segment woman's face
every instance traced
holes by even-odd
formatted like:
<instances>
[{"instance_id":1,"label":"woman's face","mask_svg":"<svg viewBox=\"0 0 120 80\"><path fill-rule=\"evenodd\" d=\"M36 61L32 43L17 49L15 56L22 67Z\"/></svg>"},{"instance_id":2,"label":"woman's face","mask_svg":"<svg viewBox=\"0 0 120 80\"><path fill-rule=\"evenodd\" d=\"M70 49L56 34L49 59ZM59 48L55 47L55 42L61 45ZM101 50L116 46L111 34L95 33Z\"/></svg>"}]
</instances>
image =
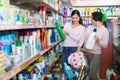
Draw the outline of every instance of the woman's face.
<instances>
[{"instance_id":1,"label":"woman's face","mask_svg":"<svg viewBox=\"0 0 120 80\"><path fill-rule=\"evenodd\" d=\"M76 14L72 16L72 22L76 24L76 23L80 23L79 22L80 17Z\"/></svg>"}]
</instances>

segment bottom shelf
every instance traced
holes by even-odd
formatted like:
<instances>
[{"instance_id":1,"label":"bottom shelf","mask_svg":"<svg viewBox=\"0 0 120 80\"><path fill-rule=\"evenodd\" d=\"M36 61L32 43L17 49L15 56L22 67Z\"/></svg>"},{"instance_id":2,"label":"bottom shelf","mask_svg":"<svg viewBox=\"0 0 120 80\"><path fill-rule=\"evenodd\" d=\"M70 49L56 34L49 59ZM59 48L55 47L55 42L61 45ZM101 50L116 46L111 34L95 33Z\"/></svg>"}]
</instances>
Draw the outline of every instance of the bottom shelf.
<instances>
[{"instance_id":1,"label":"bottom shelf","mask_svg":"<svg viewBox=\"0 0 120 80\"><path fill-rule=\"evenodd\" d=\"M45 75L44 73L41 77L41 80L45 80L44 79L48 73L52 68L60 57L61 55L61 53L59 53L58 57L57 57L53 60L51 64L47 69L45 73Z\"/></svg>"},{"instance_id":2,"label":"bottom shelf","mask_svg":"<svg viewBox=\"0 0 120 80\"><path fill-rule=\"evenodd\" d=\"M2 76L0 76L0 80L9 80L17 74L23 70L33 62L39 58L41 56L51 49L59 43L62 41L60 40L56 42L51 46L47 49L40 51L34 56L30 58L24 62L15 67L6 73Z\"/></svg>"}]
</instances>

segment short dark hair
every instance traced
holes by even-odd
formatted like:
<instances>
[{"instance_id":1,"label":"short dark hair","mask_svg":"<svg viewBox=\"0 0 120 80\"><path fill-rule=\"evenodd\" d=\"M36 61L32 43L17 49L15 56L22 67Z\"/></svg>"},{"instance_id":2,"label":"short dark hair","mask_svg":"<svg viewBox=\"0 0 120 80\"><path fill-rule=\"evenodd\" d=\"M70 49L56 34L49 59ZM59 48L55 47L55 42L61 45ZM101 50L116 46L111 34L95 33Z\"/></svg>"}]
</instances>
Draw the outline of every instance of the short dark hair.
<instances>
[{"instance_id":1,"label":"short dark hair","mask_svg":"<svg viewBox=\"0 0 120 80\"><path fill-rule=\"evenodd\" d=\"M93 20L102 22L102 18L103 16L102 12L93 12L92 14Z\"/></svg>"},{"instance_id":2,"label":"short dark hair","mask_svg":"<svg viewBox=\"0 0 120 80\"><path fill-rule=\"evenodd\" d=\"M82 19L79 11L77 10L73 10L71 14L71 17L76 14L77 15L80 17L79 21L80 22L78 23L83 25Z\"/></svg>"}]
</instances>

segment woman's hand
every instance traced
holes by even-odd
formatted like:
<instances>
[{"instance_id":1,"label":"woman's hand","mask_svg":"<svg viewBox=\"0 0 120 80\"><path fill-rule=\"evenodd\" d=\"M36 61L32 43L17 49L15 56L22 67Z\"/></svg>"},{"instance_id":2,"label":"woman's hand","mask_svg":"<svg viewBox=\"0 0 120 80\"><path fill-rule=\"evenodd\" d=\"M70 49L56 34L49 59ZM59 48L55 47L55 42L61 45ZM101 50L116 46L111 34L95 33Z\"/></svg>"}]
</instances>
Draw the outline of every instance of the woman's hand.
<instances>
[{"instance_id":1,"label":"woman's hand","mask_svg":"<svg viewBox=\"0 0 120 80\"><path fill-rule=\"evenodd\" d=\"M96 34L94 38L97 43L101 42L100 41L97 35Z\"/></svg>"},{"instance_id":2,"label":"woman's hand","mask_svg":"<svg viewBox=\"0 0 120 80\"><path fill-rule=\"evenodd\" d=\"M64 31L65 34L69 36L69 33L66 31Z\"/></svg>"},{"instance_id":3,"label":"woman's hand","mask_svg":"<svg viewBox=\"0 0 120 80\"><path fill-rule=\"evenodd\" d=\"M75 51L77 52L81 52L81 47L78 46L77 50Z\"/></svg>"}]
</instances>

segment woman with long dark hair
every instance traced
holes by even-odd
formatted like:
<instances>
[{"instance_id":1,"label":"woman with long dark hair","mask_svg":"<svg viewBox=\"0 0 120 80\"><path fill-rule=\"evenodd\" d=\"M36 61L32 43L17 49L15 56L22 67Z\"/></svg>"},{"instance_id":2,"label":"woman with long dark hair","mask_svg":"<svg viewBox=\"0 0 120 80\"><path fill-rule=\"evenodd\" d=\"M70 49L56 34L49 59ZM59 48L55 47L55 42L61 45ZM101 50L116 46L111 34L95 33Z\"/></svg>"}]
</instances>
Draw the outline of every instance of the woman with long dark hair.
<instances>
[{"instance_id":1,"label":"woman with long dark hair","mask_svg":"<svg viewBox=\"0 0 120 80\"><path fill-rule=\"evenodd\" d=\"M62 62L63 70L64 68L63 64L66 63L68 63L68 58L71 52L72 53L76 51L78 46L81 47L83 44L84 39L83 41L84 35L85 27L83 26L82 19L78 10L73 10L72 14L71 12L71 16L72 22L70 23L66 23L63 29L64 32L66 36L66 38L63 42L62 58Z\"/></svg>"}]
</instances>

